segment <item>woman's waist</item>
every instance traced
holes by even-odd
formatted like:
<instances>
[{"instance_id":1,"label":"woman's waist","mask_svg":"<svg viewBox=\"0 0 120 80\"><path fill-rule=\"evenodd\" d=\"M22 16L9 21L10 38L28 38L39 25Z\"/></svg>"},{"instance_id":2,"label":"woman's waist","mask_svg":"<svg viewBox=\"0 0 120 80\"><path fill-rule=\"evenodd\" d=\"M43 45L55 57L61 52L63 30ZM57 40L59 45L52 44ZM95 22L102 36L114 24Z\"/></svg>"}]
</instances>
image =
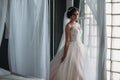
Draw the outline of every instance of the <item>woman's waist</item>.
<instances>
[{"instance_id":1,"label":"woman's waist","mask_svg":"<svg viewBox=\"0 0 120 80\"><path fill-rule=\"evenodd\" d=\"M74 40L70 40L70 44L74 44L72 43L77 44L83 44L82 41Z\"/></svg>"}]
</instances>

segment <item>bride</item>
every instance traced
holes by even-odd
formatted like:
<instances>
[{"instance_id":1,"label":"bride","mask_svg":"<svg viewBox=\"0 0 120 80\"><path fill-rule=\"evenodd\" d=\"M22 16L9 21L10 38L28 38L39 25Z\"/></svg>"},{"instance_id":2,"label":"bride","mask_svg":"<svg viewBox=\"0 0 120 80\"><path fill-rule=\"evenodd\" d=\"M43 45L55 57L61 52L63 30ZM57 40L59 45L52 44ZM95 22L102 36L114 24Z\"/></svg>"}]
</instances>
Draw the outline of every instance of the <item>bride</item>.
<instances>
[{"instance_id":1,"label":"bride","mask_svg":"<svg viewBox=\"0 0 120 80\"><path fill-rule=\"evenodd\" d=\"M79 12L77 8L75 7L72 7L68 8L68 9L65 15L66 16L67 16L66 20L68 21L63 23L67 24L66 25L64 29L65 29L63 33L63 34L59 48L57 54L53 60L51 61L50 70L50 80L84 80L83 62L83 57L84 49L81 39L81 33L82 35L80 24L75 21L77 20L79 16Z\"/></svg>"}]
</instances>

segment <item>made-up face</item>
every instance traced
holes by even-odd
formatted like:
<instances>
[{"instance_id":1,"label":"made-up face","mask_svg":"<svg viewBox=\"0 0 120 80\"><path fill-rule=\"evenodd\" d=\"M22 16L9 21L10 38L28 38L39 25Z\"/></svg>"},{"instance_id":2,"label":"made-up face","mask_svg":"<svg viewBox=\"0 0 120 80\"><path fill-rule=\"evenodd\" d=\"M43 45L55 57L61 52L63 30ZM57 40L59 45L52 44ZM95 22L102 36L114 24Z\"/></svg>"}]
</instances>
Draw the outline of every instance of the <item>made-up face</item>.
<instances>
[{"instance_id":1,"label":"made-up face","mask_svg":"<svg viewBox=\"0 0 120 80\"><path fill-rule=\"evenodd\" d=\"M79 12L77 11L75 11L71 17L72 20L77 20L79 16Z\"/></svg>"}]
</instances>

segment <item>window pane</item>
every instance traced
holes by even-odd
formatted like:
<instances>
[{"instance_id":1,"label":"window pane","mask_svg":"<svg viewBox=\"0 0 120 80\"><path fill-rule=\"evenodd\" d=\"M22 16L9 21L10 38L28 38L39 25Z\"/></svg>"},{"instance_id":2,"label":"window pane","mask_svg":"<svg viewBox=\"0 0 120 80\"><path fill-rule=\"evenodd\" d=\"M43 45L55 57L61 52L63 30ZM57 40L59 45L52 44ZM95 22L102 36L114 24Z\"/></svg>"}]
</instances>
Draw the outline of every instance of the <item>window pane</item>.
<instances>
[{"instance_id":1,"label":"window pane","mask_svg":"<svg viewBox=\"0 0 120 80\"><path fill-rule=\"evenodd\" d=\"M107 14L111 14L111 3L106 3L106 12Z\"/></svg>"},{"instance_id":2,"label":"window pane","mask_svg":"<svg viewBox=\"0 0 120 80\"><path fill-rule=\"evenodd\" d=\"M106 15L106 25L111 25L111 15Z\"/></svg>"},{"instance_id":3,"label":"window pane","mask_svg":"<svg viewBox=\"0 0 120 80\"><path fill-rule=\"evenodd\" d=\"M112 60L120 61L120 50L112 50Z\"/></svg>"},{"instance_id":4,"label":"window pane","mask_svg":"<svg viewBox=\"0 0 120 80\"><path fill-rule=\"evenodd\" d=\"M120 2L120 0L106 0L106 20L107 34L107 38L108 36L107 41L107 49L108 47L107 52L107 63L106 61L107 69L107 80L120 80L120 61L119 63L120 59L120 50L113 50L115 49L120 49L120 19L119 21L120 17L120 3L117 2ZM113 49L112 51L111 49L112 47ZM110 60L112 60L112 64L111 62ZM119 72L119 74L117 73L116 72ZM110 37L112 36L113 38ZM112 41L112 45L111 43ZM112 72L113 70L114 72ZM115 37L117 38L114 38Z\"/></svg>"},{"instance_id":5,"label":"window pane","mask_svg":"<svg viewBox=\"0 0 120 80\"><path fill-rule=\"evenodd\" d=\"M110 72L107 72L107 80L110 80Z\"/></svg>"},{"instance_id":6,"label":"window pane","mask_svg":"<svg viewBox=\"0 0 120 80\"><path fill-rule=\"evenodd\" d=\"M85 13L89 13L90 15L91 11L88 5L85 5Z\"/></svg>"},{"instance_id":7,"label":"window pane","mask_svg":"<svg viewBox=\"0 0 120 80\"><path fill-rule=\"evenodd\" d=\"M110 49L107 49L107 59L110 59Z\"/></svg>"},{"instance_id":8,"label":"window pane","mask_svg":"<svg viewBox=\"0 0 120 80\"><path fill-rule=\"evenodd\" d=\"M90 31L92 32L89 34L96 36L97 36L97 28L98 27L94 26L89 27L92 29Z\"/></svg>"},{"instance_id":9,"label":"window pane","mask_svg":"<svg viewBox=\"0 0 120 80\"><path fill-rule=\"evenodd\" d=\"M113 75L112 78L112 80L120 80L120 74L116 73L111 74Z\"/></svg>"},{"instance_id":10,"label":"window pane","mask_svg":"<svg viewBox=\"0 0 120 80\"><path fill-rule=\"evenodd\" d=\"M120 2L120 0L112 0L112 2Z\"/></svg>"},{"instance_id":11,"label":"window pane","mask_svg":"<svg viewBox=\"0 0 120 80\"><path fill-rule=\"evenodd\" d=\"M114 14L120 14L120 3L113 3L112 6L113 6L112 9L113 7L112 12Z\"/></svg>"},{"instance_id":12,"label":"window pane","mask_svg":"<svg viewBox=\"0 0 120 80\"><path fill-rule=\"evenodd\" d=\"M120 72L120 62L112 62L112 71Z\"/></svg>"},{"instance_id":13,"label":"window pane","mask_svg":"<svg viewBox=\"0 0 120 80\"><path fill-rule=\"evenodd\" d=\"M120 39L117 39L113 38L112 41L112 48L120 49Z\"/></svg>"},{"instance_id":14,"label":"window pane","mask_svg":"<svg viewBox=\"0 0 120 80\"><path fill-rule=\"evenodd\" d=\"M111 27L107 27L107 36L111 37Z\"/></svg>"},{"instance_id":15,"label":"window pane","mask_svg":"<svg viewBox=\"0 0 120 80\"><path fill-rule=\"evenodd\" d=\"M110 61L107 61L107 70L110 70L110 63L111 65Z\"/></svg>"},{"instance_id":16,"label":"window pane","mask_svg":"<svg viewBox=\"0 0 120 80\"><path fill-rule=\"evenodd\" d=\"M84 23L89 25L90 23L90 19L84 19Z\"/></svg>"},{"instance_id":17,"label":"window pane","mask_svg":"<svg viewBox=\"0 0 120 80\"><path fill-rule=\"evenodd\" d=\"M111 74L113 75L112 78L112 80L120 80L120 74L116 73Z\"/></svg>"},{"instance_id":18,"label":"window pane","mask_svg":"<svg viewBox=\"0 0 120 80\"><path fill-rule=\"evenodd\" d=\"M90 18L92 16L89 14L85 14L85 17Z\"/></svg>"},{"instance_id":19,"label":"window pane","mask_svg":"<svg viewBox=\"0 0 120 80\"><path fill-rule=\"evenodd\" d=\"M97 47L97 41L96 37L92 37L91 35L91 44L93 47Z\"/></svg>"},{"instance_id":20,"label":"window pane","mask_svg":"<svg viewBox=\"0 0 120 80\"><path fill-rule=\"evenodd\" d=\"M120 20L120 15L113 15L113 24L111 25L120 25L120 21L119 18Z\"/></svg>"},{"instance_id":21,"label":"window pane","mask_svg":"<svg viewBox=\"0 0 120 80\"><path fill-rule=\"evenodd\" d=\"M111 0L106 0L106 2L111 2Z\"/></svg>"},{"instance_id":22,"label":"window pane","mask_svg":"<svg viewBox=\"0 0 120 80\"><path fill-rule=\"evenodd\" d=\"M107 38L107 48L111 48L111 38Z\"/></svg>"},{"instance_id":23,"label":"window pane","mask_svg":"<svg viewBox=\"0 0 120 80\"><path fill-rule=\"evenodd\" d=\"M112 32L113 30L112 36L115 37L120 37L120 27L113 27L112 30L113 28Z\"/></svg>"}]
</instances>

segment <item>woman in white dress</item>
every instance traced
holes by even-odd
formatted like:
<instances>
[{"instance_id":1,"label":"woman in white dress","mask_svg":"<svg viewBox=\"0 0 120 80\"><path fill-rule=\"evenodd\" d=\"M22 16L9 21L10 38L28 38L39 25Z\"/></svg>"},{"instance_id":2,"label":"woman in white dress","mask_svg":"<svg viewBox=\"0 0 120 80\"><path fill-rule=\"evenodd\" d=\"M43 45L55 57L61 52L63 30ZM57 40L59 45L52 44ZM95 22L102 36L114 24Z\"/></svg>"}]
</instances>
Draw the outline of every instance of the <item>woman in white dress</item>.
<instances>
[{"instance_id":1,"label":"woman in white dress","mask_svg":"<svg viewBox=\"0 0 120 80\"><path fill-rule=\"evenodd\" d=\"M77 20L79 16L79 12L77 8L75 7L71 7L69 8L68 8L66 16L67 16L68 19L69 17L69 21L66 25L65 30L65 42L64 47L62 47L58 52L56 57L55 55L55 58L51 61L50 72L50 80L84 80L83 72L84 74L83 67L83 56L84 50L83 45L81 39L81 29L80 24L75 21Z\"/></svg>"}]
</instances>

